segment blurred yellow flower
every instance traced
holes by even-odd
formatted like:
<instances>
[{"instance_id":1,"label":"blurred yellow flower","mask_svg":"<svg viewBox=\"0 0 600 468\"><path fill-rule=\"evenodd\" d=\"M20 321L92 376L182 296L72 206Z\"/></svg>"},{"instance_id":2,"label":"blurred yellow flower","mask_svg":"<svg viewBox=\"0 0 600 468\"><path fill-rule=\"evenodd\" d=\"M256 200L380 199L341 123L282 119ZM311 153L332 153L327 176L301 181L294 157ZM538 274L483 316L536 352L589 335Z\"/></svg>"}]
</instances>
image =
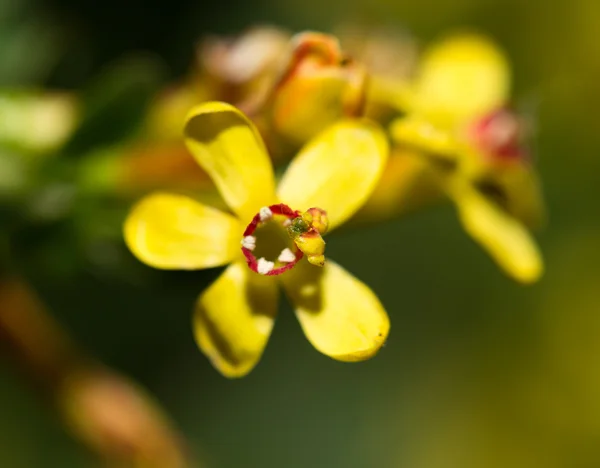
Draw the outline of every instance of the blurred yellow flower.
<instances>
[{"instance_id":1,"label":"blurred yellow flower","mask_svg":"<svg viewBox=\"0 0 600 468\"><path fill-rule=\"evenodd\" d=\"M366 71L364 67L343 54L338 41L334 36L315 32L304 32L293 35L285 30L270 26L255 26L234 37L210 37L202 41L197 50L197 64L186 80L165 90L155 101L148 118L148 132L164 139L178 139L181 111L205 101L221 101L230 103L246 114L257 127L269 150L269 155L275 164L288 161L298 148L327 126L342 118L352 118L362 114L366 89Z\"/></svg>"},{"instance_id":2,"label":"blurred yellow flower","mask_svg":"<svg viewBox=\"0 0 600 468\"><path fill-rule=\"evenodd\" d=\"M177 83L173 83L161 92L154 101L149 113L147 125L149 134L162 139L180 141L181 129L181 117L192 107L205 101L223 101L234 105L250 116L262 105L274 86L289 54L291 33L279 27L267 25L258 25L247 29L237 36L209 36L201 39L196 49L193 66L183 80Z\"/></svg>"},{"instance_id":3,"label":"blurred yellow flower","mask_svg":"<svg viewBox=\"0 0 600 468\"><path fill-rule=\"evenodd\" d=\"M536 174L522 142L526 127L525 122L507 107L510 85L509 65L503 54L494 44L484 37L472 34L461 34L447 38L426 51L413 86L409 112L392 123L390 130L395 142L425 155L437 174L438 184L456 204L463 227L494 259L507 273L517 280L526 283L536 281L543 273L543 261L536 245L525 226L538 224L543 215L543 205Z\"/></svg>"},{"instance_id":4,"label":"blurred yellow flower","mask_svg":"<svg viewBox=\"0 0 600 468\"><path fill-rule=\"evenodd\" d=\"M197 300L194 317L194 334L199 347L223 375L236 378L247 374L258 362L272 329L276 313L280 282L292 303L305 335L317 350L337 360L358 361L372 357L385 342L389 329L388 316L376 296L369 288L332 261L327 261L321 269L303 260L303 252L318 265L324 262L321 234L340 225L355 213L371 193L385 165L388 151L386 138L378 126L362 120L343 120L328 128L308 143L292 162L276 188L272 165L262 140L251 121L233 106L218 101L195 106L188 116L184 130L186 144L200 165L211 177L234 215L219 211L182 195L155 193L143 198L130 212L124 227L125 239L131 251L144 263L160 269L200 269L230 264L217 280Z\"/></svg>"}]
</instances>

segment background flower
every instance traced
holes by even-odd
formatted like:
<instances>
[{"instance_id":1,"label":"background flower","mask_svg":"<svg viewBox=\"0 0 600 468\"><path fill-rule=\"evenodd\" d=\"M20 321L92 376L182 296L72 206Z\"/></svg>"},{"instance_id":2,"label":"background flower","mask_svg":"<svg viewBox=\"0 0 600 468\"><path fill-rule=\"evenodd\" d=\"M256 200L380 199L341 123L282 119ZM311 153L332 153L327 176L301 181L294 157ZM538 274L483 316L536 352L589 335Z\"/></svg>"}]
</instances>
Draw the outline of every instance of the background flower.
<instances>
[{"instance_id":1,"label":"background flower","mask_svg":"<svg viewBox=\"0 0 600 468\"><path fill-rule=\"evenodd\" d=\"M543 272L542 256L526 227L539 225L544 211L540 188L527 141L530 137L525 119L509 108L510 71L508 62L501 50L489 38L471 33L461 33L448 36L427 48L416 68L414 79L398 79L398 86L402 92L403 102L398 102L392 91L387 98L402 113L392 121L390 128L391 136L397 146L381 184L358 218L374 220L401 214L443 193L454 202L465 231L487 251L503 270L517 280L526 283L537 281Z\"/></svg>"}]
</instances>

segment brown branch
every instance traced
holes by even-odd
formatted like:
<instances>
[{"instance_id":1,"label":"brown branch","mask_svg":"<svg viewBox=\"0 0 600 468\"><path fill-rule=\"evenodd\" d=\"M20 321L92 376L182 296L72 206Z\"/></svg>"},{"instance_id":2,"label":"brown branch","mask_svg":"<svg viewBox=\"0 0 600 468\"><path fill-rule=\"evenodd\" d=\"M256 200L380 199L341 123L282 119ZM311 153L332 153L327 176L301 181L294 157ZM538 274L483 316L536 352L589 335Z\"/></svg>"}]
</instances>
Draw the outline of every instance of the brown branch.
<instances>
[{"instance_id":1,"label":"brown branch","mask_svg":"<svg viewBox=\"0 0 600 468\"><path fill-rule=\"evenodd\" d=\"M16 278L1 278L0 283L0 350L6 350L13 362L36 388L44 396L56 407L61 418L74 436L105 460L108 466L133 466L142 468L180 468L192 466L183 447L182 439L172 426L155 401L138 385L85 355L67 335L47 312L41 301L23 280Z\"/></svg>"}]
</instances>

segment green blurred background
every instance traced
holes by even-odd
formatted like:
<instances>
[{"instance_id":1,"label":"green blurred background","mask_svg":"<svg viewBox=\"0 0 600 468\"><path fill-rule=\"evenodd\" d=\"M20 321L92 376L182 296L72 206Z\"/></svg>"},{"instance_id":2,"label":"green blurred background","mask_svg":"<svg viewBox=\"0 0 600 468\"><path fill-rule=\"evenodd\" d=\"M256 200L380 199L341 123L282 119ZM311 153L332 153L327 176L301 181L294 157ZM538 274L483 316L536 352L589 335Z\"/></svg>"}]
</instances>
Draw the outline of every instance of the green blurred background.
<instances>
[{"instance_id":1,"label":"green blurred background","mask_svg":"<svg viewBox=\"0 0 600 468\"><path fill-rule=\"evenodd\" d=\"M505 48L514 66L515 100L532 112L537 121L536 154L549 212L549 223L537 236L546 260L546 274L536 286L520 286L504 276L480 248L463 233L451 205L440 206L381 225L342 232L328 243L328 253L376 291L390 314L393 327L387 344L374 359L358 364L337 363L316 352L305 339L288 304L283 304L272 338L258 367L243 380L229 381L216 372L194 344L190 327L191 307L196 296L219 272L161 273L138 264L121 246L97 244L97 255L82 255L81 232L104 228L125 212L121 205L78 201L79 219L31 225L19 232L12 265L29 279L55 315L94 356L148 387L182 431L194 453L209 467L251 467L554 468L591 468L600 466L600 175L600 3L595 0L547 1L453 0L320 2L315 0L203 2L172 1L0 0L0 84L5 87L29 85L79 90L88 87L107 65L125 55L144 53L162 82L181 76L189 68L196 40L207 33L235 33L255 23L271 23L294 29L332 30L344 20L361 20L409 30L422 44L456 28L471 27L488 34ZM0 359L0 467L97 467L95 458L73 441L47 405L6 359ZM119 258L118 269L105 258Z\"/></svg>"}]
</instances>

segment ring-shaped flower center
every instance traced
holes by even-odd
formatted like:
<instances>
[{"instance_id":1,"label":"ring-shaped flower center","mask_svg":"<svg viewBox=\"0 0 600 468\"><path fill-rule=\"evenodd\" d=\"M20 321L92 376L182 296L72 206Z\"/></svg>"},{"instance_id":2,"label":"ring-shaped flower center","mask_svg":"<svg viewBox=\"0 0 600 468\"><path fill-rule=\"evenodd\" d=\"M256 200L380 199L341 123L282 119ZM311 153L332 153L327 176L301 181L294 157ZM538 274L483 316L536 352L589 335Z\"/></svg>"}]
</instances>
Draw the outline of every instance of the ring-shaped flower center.
<instances>
[{"instance_id":1,"label":"ring-shaped flower center","mask_svg":"<svg viewBox=\"0 0 600 468\"><path fill-rule=\"evenodd\" d=\"M296 245L287 232L287 227L291 224L292 220L300 216L300 212L293 210L285 204L275 204L261 209L253 218L244 231L242 241L242 251L251 270L260 274L270 276L278 275L294 267L304 254Z\"/></svg>"},{"instance_id":2,"label":"ring-shaped flower center","mask_svg":"<svg viewBox=\"0 0 600 468\"><path fill-rule=\"evenodd\" d=\"M477 120L472 126L471 131L471 137L482 151L498 161L507 161L520 159L524 156L523 141L526 129L523 120L511 110L502 108L494 111Z\"/></svg>"}]
</instances>

